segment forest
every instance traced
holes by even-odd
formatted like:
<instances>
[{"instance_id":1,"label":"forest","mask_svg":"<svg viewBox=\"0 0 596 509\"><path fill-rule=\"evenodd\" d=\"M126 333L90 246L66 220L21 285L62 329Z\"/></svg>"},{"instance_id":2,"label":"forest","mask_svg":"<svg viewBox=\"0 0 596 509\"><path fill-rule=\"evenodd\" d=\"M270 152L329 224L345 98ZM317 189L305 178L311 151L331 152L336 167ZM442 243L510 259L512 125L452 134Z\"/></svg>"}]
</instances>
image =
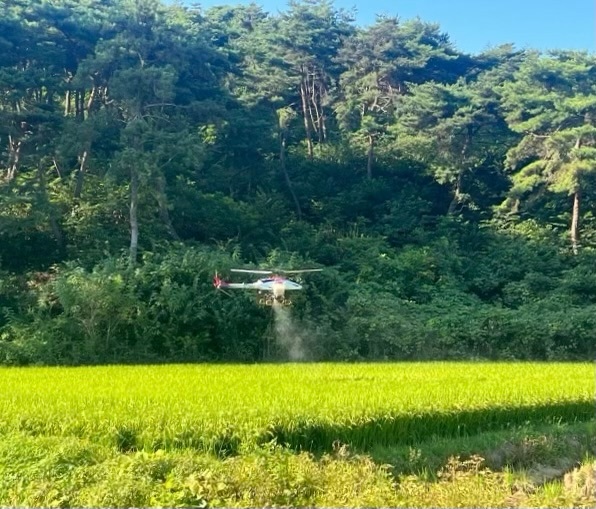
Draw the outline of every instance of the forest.
<instances>
[{"instance_id":1,"label":"forest","mask_svg":"<svg viewBox=\"0 0 596 509\"><path fill-rule=\"evenodd\" d=\"M596 193L596 56L562 49L546 53L504 44L474 55L459 51L439 26L420 19L380 17L370 26L357 26L352 15L327 0L295 0L281 13L267 13L258 5L200 8L149 0L0 0L0 363L5 365L191 362L247 362L284 360L284 351L274 342L271 309L259 306L251 293L222 294L211 286L214 273L227 275L230 268L323 268L323 272L304 275L305 291L296 297L291 313L303 337L307 360L593 360L596 355L596 223L592 204Z\"/></svg>"}]
</instances>

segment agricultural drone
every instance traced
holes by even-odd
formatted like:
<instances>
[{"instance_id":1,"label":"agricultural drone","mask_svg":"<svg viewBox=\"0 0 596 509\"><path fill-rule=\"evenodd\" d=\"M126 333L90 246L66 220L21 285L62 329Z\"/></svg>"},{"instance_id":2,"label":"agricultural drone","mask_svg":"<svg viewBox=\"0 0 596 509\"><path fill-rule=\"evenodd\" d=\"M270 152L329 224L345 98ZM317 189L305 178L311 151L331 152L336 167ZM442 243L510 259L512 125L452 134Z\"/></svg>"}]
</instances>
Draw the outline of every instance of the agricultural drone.
<instances>
[{"instance_id":1,"label":"agricultural drone","mask_svg":"<svg viewBox=\"0 0 596 509\"><path fill-rule=\"evenodd\" d=\"M285 296L285 291L294 291L303 289L302 285L284 276L286 275L322 271L322 269L280 270L273 271L269 270L235 269L231 269L231 272L240 273L257 274L266 276L249 283L232 283L221 279L216 272L213 281L214 287L219 290L234 290L238 289L247 290L257 290L258 302L260 305L271 306L275 305L292 306L292 301Z\"/></svg>"}]
</instances>

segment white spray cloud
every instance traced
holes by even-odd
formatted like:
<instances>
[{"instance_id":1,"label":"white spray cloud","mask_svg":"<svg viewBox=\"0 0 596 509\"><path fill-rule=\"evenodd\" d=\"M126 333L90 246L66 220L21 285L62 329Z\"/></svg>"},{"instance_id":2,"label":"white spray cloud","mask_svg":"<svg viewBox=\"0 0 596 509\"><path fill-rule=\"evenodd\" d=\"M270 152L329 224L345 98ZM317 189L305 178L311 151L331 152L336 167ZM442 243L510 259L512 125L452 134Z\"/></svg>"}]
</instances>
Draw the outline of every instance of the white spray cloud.
<instances>
[{"instance_id":1,"label":"white spray cloud","mask_svg":"<svg viewBox=\"0 0 596 509\"><path fill-rule=\"evenodd\" d=\"M274 316L275 334L277 343L282 347L287 354L289 359L293 361L305 360L306 356L306 349L304 341L305 330L301 325L293 321L291 314L291 309L280 304L274 301L273 308Z\"/></svg>"}]
</instances>

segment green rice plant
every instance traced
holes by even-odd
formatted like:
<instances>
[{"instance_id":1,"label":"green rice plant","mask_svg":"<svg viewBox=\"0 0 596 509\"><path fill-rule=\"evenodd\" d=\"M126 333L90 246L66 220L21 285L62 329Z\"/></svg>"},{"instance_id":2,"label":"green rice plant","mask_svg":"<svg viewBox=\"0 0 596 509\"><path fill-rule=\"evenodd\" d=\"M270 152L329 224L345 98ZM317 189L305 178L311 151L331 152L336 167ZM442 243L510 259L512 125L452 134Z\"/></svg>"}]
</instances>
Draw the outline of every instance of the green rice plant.
<instances>
[{"instance_id":1,"label":"green rice plant","mask_svg":"<svg viewBox=\"0 0 596 509\"><path fill-rule=\"evenodd\" d=\"M0 433L17 432L32 436L70 436L83 438L124 451L194 449L225 457L272 442L298 450L328 452L337 441L361 450L398 444L413 444L429 438L466 436L492 430L508 429L531 422L551 423L585 421L594 418L595 377L593 364L585 363L434 363L239 365L188 365L15 368L0 368Z\"/></svg>"}]
</instances>

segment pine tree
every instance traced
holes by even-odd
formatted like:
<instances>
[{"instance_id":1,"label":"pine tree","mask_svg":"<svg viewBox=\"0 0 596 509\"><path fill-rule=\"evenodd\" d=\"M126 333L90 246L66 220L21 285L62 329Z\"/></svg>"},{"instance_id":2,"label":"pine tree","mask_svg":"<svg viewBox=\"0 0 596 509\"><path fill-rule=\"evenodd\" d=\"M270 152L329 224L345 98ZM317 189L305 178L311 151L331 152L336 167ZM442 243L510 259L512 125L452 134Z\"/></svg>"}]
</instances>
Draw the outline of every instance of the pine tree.
<instances>
[{"instance_id":1,"label":"pine tree","mask_svg":"<svg viewBox=\"0 0 596 509\"><path fill-rule=\"evenodd\" d=\"M591 175L596 172L596 61L593 56L578 52L557 52L548 57L535 54L525 60L512 82L503 85L503 103L507 113L507 120L511 128L523 136L520 142L508 152L506 164L513 172L513 185L504 206L513 211L518 211L523 200L542 189L566 193L572 197L570 237L573 252L577 253L579 248L580 212L582 191Z\"/></svg>"}]
</instances>

